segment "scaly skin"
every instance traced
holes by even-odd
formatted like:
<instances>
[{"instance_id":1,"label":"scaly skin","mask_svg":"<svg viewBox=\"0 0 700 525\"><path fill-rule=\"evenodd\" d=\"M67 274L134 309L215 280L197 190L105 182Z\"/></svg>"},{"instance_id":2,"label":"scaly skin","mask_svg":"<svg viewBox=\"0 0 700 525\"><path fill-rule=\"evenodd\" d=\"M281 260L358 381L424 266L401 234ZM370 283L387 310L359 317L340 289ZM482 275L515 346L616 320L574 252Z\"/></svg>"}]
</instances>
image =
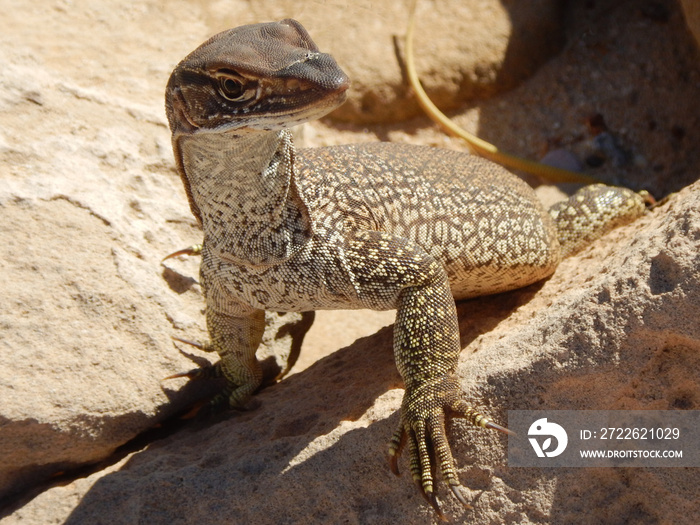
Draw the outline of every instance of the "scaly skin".
<instances>
[{"instance_id":1,"label":"scaly skin","mask_svg":"<svg viewBox=\"0 0 700 525\"><path fill-rule=\"evenodd\" d=\"M408 444L411 473L425 496L439 514L433 475L436 466L456 497L466 505L445 431L446 410L479 426L504 430L466 403L455 371L461 347L454 300L520 288L551 275L563 255L578 248L578 239L597 237L612 226L644 213L643 198L626 189L591 187L548 213L525 183L494 163L475 156L423 147L384 143L295 150L287 127L324 115L343 102L349 81L330 56L319 53L306 31L293 20L278 23L244 26L217 35L184 59L173 72L166 93L166 107L173 136L174 153L193 212L204 230L202 251L201 280L207 302L208 349L215 349L221 357L220 371L227 380L226 398L231 407L244 407L264 379L255 354L264 330L264 310L285 311L364 308L397 310L394 341L395 362L406 386L399 427L390 444L391 467L397 472L397 457Z\"/></svg>"}]
</instances>

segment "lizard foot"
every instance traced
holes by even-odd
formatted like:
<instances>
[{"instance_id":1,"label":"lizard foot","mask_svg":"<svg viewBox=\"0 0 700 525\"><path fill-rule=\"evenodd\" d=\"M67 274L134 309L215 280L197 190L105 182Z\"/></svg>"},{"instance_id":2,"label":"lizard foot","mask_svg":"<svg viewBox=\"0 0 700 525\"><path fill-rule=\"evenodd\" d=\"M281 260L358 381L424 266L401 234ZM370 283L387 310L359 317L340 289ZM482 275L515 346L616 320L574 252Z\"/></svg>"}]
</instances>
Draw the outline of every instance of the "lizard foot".
<instances>
[{"instance_id":1,"label":"lizard foot","mask_svg":"<svg viewBox=\"0 0 700 525\"><path fill-rule=\"evenodd\" d=\"M446 437L445 426L445 413L467 419L476 426L498 430L507 433L513 433L505 428L492 422L463 400L462 393L457 380L454 376L447 376L407 389L402 403L400 423L390 442L389 453L390 468L394 474L399 475L398 459L404 447L408 444L411 474L423 496L433 508L441 520L447 521L441 509L436 495L437 487L434 482L437 467L453 494L465 507L470 508L457 475L451 449Z\"/></svg>"},{"instance_id":2,"label":"lizard foot","mask_svg":"<svg viewBox=\"0 0 700 525\"><path fill-rule=\"evenodd\" d=\"M208 403L202 407L198 407L195 411L198 417L211 415L222 411L228 408L240 410L252 410L260 404L248 394L248 390L226 379L227 383L220 392L213 397ZM166 377L162 380L167 380L179 378L187 378L190 380L196 380L217 379L226 378L221 361L212 365L194 369L184 372L177 373Z\"/></svg>"},{"instance_id":3,"label":"lizard foot","mask_svg":"<svg viewBox=\"0 0 700 525\"><path fill-rule=\"evenodd\" d=\"M209 410L215 412L222 408L227 407L242 410L249 410L255 408L259 403L252 400L252 396L263 383L262 371L255 368L248 374L244 376L242 381L234 375L227 372L225 361L221 360L214 364L171 375L163 379L187 378L191 380L214 379L224 379L226 383L223 389L211 400ZM192 346L206 352L216 352L224 356L228 353L219 351L214 343L208 342L201 343L176 337L171 338L175 340Z\"/></svg>"}]
</instances>

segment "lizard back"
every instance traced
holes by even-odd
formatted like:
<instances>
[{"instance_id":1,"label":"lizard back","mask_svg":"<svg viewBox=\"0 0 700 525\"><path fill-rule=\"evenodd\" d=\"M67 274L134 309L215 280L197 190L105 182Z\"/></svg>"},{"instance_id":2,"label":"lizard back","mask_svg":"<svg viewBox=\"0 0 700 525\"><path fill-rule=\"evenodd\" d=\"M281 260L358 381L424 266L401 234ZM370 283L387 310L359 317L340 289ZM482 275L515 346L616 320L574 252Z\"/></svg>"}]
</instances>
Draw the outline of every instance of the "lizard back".
<instances>
[{"instance_id":1,"label":"lizard back","mask_svg":"<svg viewBox=\"0 0 700 525\"><path fill-rule=\"evenodd\" d=\"M559 247L554 224L530 187L502 167L478 157L454 151L394 143L369 143L298 150L295 163L296 179L300 192L310 211L312 222L328 222L330 216L348 228L379 230L413 240L446 267L453 295L458 299L500 292L525 286L551 274L559 261Z\"/></svg>"}]
</instances>

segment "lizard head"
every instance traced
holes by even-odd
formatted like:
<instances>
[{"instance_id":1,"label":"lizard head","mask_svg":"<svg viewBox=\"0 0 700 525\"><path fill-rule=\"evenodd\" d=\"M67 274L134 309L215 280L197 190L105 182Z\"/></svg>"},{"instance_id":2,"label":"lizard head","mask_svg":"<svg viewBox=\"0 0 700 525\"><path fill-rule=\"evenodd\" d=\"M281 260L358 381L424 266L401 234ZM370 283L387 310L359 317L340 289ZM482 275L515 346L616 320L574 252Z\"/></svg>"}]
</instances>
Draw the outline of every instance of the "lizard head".
<instances>
[{"instance_id":1,"label":"lizard head","mask_svg":"<svg viewBox=\"0 0 700 525\"><path fill-rule=\"evenodd\" d=\"M166 91L166 110L172 134L179 134L266 131L283 129L322 117L343 103L349 86L349 79L330 55L321 53L304 28L295 20L288 19L278 22L247 25L225 31L214 36L186 57L172 72Z\"/></svg>"}]
</instances>

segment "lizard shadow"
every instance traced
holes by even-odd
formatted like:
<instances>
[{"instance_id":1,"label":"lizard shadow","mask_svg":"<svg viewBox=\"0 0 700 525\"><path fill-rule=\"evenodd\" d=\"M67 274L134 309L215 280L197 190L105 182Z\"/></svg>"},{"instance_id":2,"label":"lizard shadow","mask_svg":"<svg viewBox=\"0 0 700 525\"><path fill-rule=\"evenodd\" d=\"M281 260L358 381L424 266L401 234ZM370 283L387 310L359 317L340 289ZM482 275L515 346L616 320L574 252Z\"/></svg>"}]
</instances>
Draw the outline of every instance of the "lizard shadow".
<instances>
[{"instance_id":1,"label":"lizard shadow","mask_svg":"<svg viewBox=\"0 0 700 525\"><path fill-rule=\"evenodd\" d=\"M497 325L523 305L528 303L541 288L547 280L546 279L517 290L457 302L457 309L460 333L460 342L463 350L475 339L480 335L492 331Z\"/></svg>"},{"instance_id":2,"label":"lizard shadow","mask_svg":"<svg viewBox=\"0 0 700 525\"><path fill-rule=\"evenodd\" d=\"M163 267L162 274L162 278L168 285L171 290L180 295L191 289L200 283L195 278L168 267Z\"/></svg>"},{"instance_id":3,"label":"lizard shadow","mask_svg":"<svg viewBox=\"0 0 700 525\"><path fill-rule=\"evenodd\" d=\"M304 516L294 516L295 510L276 505L267 510L265 502L294 493L321 500L331 491L341 505L350 505L349 512L369 519L379 508L400 520L408 510L422 504L408 475L397 481L385 463L388 440L397 424L402 382L394 364L392 350L393 326L389 326L321 359L306 369L259 393L260 408L244 412L228 412L203 420L193 420L172 434L132 454L120 467L97 480L84 496L65 523L98 522L107 505L114 523L152 522L164 523L181 518L180 508L188 508L188 522L206 522L206 509L214 505L224 508L224 514L264 523L304 521ZM508 316L536 292L537 288L532 286L515 292L460 302L458 308L463 347ZM321 472L335 472L332 488ZM458 450L457 463L465 459L460 456L471 451Z\"/></svg>"}]
</instances>

